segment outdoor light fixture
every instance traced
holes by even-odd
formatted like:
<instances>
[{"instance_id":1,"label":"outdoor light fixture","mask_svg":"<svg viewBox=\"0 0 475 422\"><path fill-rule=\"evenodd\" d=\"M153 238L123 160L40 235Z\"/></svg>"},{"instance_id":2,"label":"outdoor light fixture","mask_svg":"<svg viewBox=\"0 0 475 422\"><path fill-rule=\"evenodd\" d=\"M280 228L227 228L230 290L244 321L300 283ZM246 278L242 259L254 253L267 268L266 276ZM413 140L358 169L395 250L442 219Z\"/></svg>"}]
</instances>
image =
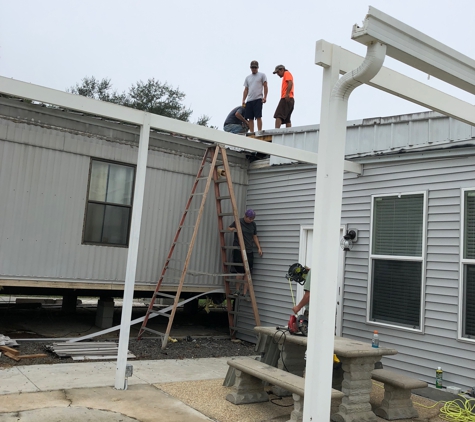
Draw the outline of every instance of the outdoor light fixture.
<instances>
[{"instance_id":1,"label":"outdoor light fixture","mask_svg":"<svg viewBox=\"0 0 475 422\"><path fill-rule=\"evenodd\" d=\"M357 230L355 229L348 229L346 233L342 238L340 242L340 244L341 248L345 251L349 251L353 248L353 244L357 242Z\"/></svg>"}]
</instances>

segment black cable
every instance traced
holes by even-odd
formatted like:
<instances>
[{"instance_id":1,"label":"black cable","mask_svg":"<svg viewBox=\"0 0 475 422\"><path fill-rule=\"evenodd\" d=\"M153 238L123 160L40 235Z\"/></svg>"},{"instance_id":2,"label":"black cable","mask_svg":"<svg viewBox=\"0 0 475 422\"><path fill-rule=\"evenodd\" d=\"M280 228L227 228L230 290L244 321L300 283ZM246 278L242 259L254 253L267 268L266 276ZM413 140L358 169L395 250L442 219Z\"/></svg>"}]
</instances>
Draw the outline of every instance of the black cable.
<instances>
[{"instance_id":1,"label":"black cable","mask_svg":"<svg viewBox=\"0 0 475 422\"><path fill-rule=\"evenodd\" d=\"M279 345L282 338L283 338L282 346L281 359L284 368L286 372L290 372L286 366L285 362L283 358L283 353L285 349L285 344L286 340L287 330L282 329L278 328L276 332L273 335L272 339L274 343L275 344ZM276 342L276 338L278 334L280 334L279 338Z\"/></svg>"},{"instance_id":2,"label":"black cable","mask_svg":"<svg viewBox=\"0 0 475 422\"><path fill-rule=\"evenodd\" d=\"M277 406L286 408L287 407L293 407L294 405L294 403L293 403L286 405L279 404L274 401L277 400L282 400L285 398L280 396L279 396L274 393L269 393L267 394L276 396L276 398L270 399L270 402L275 405Z\"/></svg>"}]
</instances>

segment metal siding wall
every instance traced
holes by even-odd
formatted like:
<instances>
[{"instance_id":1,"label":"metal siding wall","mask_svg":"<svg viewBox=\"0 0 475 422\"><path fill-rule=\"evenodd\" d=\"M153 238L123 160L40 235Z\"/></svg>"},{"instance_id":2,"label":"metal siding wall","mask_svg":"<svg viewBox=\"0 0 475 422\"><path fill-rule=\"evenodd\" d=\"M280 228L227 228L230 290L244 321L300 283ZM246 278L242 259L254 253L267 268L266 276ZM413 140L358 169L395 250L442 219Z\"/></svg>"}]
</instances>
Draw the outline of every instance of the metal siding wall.
<instances>
[{"instance_id":1,"label":"metal siding wall","mask_svg":"<svg viewBox=\"0 0 475 422\"><path fill-rule=\"evenodd\" d=\"M81 281L124 281L128 248L81 245L86 200L90 157L135 164L137 156L137 148L121 143L44 127L0 119L0 190L2 197L0 204L0 235L2 239L0 250L0 277ZM149 156L137 274L137 281L156 283L176 230L202 157L169 154L159 151L150 151ZM196 244L190 268L208 272L220 272L217 220L215 208L214 193L211 188ZM247 187L247 168L231 164L233 181L238 204L244 204ZM222 279L201 277L186 279L186 285L223 286Z\"/></svg>"},{"instance_id":2,"label":"metal siding wall","mask_svg":"<svg viewBox=\"0 0 475 422\"><path fill-rule=\"evenodd\" d=\"M460 188L474 186L473 173L475 169L475 157L461 158L415 161L393 164L365 164L363 176L346 175L343 198L342 222L358 229L358 241L352 250L346 254L343 321L343 335L363 341L370 341L372 331L376 328L380 331L381 345L398 349L398 355L383 358L383 362L386 367L411 373L416 377L432 381L436 366L443 366L445 383L467 387L473 385L475 374L473 363L475 344L456 341L457 331L458 310L461 209ZM394 193L408 193L417 191L428 191L426 274L425 296L423 300L424 314L424 334L404 331L392 328L378 327L366 324L366 305L368 278L371 195Z\"/></svg>"},{"instance_id":3,"label":"metal siding wall","mask_svg":"<svg viewBox=\"0 0 475 422\"><path fill-rule=\"evenodd\" d=\"M384 118L368 119L356 122L348 122L346 139L347 139L345 152L347 156L367 155L377 153L391 153L402 149L408 151L423 147L431 147L441 144L447 144L472 138L474 135L472 126L433 112L417 114L413 116L395 116ZM314 152L318 152L319 126L307 126L307 131L300 128L293 128L286 132L278 131L273 135L272 142L278 144L289 146ZM290 160L279 157L271 156L270 165L289 164ZM273 131L268 131L271 135Z\"/></svg>"}]
</instances>

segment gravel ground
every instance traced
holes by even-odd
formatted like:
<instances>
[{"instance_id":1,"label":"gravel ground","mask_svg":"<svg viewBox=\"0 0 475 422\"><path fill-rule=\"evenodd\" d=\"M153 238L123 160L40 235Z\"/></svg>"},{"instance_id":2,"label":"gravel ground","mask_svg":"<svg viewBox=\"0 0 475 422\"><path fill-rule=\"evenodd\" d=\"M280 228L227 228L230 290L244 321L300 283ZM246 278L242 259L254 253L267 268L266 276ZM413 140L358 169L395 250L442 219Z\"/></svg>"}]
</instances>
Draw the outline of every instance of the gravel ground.
<instances>
[{"instance_id":1,"label":"gravel ground","mask_svg":"<svg viewBox=\"0 0 475 422\"><path fill-rule=\"evenodd\" d=\"M180 340L175 343L169 343L163 351L161 348L161 340L157 339L143 339L139 341L135 339L131 339L129 343L129 350L136 356L136 360L182 359L195 358L248 356L257 354L254 350L255 345L244 341L232 341L228 339L196 338L188 337L188 339ZM0 367L5 367L25 365L30 365L64 363L83 362L85 361L73 361L73 359L68 357L59 357L46 349L46 345L52 345L52 342L28 342L21 341L17 349L24 355L44 353L48 354L48 357L41 358L23 359L17 362L9 358L3 354L0 358Z\"/></svg>"}]
</instances>

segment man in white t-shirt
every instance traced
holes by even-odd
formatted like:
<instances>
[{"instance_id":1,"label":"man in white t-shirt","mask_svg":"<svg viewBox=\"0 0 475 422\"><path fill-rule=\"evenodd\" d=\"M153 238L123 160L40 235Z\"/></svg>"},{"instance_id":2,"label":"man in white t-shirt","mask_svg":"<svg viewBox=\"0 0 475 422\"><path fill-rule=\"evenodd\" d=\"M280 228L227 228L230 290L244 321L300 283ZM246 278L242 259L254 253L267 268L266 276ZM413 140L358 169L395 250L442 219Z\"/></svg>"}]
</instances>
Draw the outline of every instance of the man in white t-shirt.
<instances>
[{"instance_id":1,"label":"man in white t-shirt","mask_svg":"<svg viewBox=\"0 0 475 422\"><path fill-rule=\"evenodd\" d=\"M253 60L250 65L251 71L252 73L246 77L244 84L243 100L242 102L245 107L245 117L249 124L249 128L250 132L254 132L254 119L257 119L257 127L258 131L262 131L262 106L266 101L268 91L267 78L264 73L258 72L259 66L257 61Z\"/></svg>"}]
</instances>

